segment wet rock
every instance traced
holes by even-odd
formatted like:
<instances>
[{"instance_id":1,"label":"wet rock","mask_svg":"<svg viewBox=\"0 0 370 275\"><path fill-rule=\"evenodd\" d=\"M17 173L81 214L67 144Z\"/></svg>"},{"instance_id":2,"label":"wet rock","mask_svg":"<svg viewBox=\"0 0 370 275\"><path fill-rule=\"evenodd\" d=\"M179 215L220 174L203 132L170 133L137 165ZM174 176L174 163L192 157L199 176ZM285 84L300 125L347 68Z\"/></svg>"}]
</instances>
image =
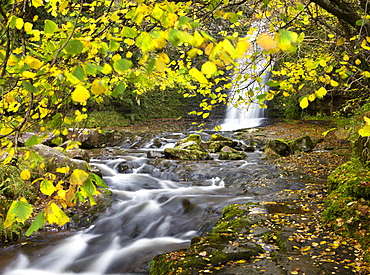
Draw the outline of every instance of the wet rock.
<instances>
[{"instance_id":1,"label":"wet rock","mask_svg":"<svg viewBox=\"0 0 370 275\"><path fill-rule=\"evenodd\" d=\"M123 162L119 164L118 164L117 168L119 173L128 174L133 173L133 170L139 168L141 165L139 163L131 162Z\"/></svg>"},{"instance_id":2,"label":"wet rock","mask_svg":"<svg viewBox=\"0 0 370 275\"><path fill-rule=\"evenodd\" d=\"M67 134L67 139L80 142L81 143L80 148L85 149L102 148L108 146L116 145L122 137L122 133L115 131L102 131L95 129L74 129Z\"/></svg>"},{"instance_id":3,"label":"wet rock","mask_svg":"<svg viewBox=\"0 0 370 275\"><path fill-rule=\"evenodd\" d=\"M287 156L293 153L293 151L290 145L286 142L282 140L278 139L271 139L273 140L268 140L265 147L265 152L271 155L272 154L274 153L280 156Z\"/></svg>"},{"instance_id":4,"label":"wet rock","mask_svg":"<svg viewBox=\"0 0 370 275\"><path fill-rule=\"evenodd\" d=\"M65 153L67 156L73 159L78 159L83 160L89 163L90 159L89 155L87 151L83 149L68 149L70 150L66 150Z\"/></svg>"},{"instance_id":5,"label":"wet rock","mask_svg":"<svg viewBox=\"0 0 370 275\"><path fill-rule=\"evenodd\" d=\"M246 154L242 151L238 151L228 146L226 146L222 148L219 156L219 159L224 160L240 160L245 158L246 156Z\"/></svg>"},{"instance_id":6,"label":"wet rock","mask_svg":"<svg viewBox=\"0 0 370 275\"><path fill-rule=\"evenodd\" d=\"M151 150L147 152L147 157L150 158L160 158L164 157L164 154L161 152Z\"/></svg>"},{"instance_id":7,"label":"wet rock","mask_svg":"<svg viewBox=\"0 0 370 275\"><path fill-rule=\"evenodd\" d=\"M191 160L205 160L209 158L209 154L206 152L199 150L191 150L176 148L165 148L164 153L166 158L174 159Z\"/></svg>"},{"instance_id":8,"label":"wet rock","mask_svg":"<svg viewBox=\"0 0 370 275\"><path fill-rule=\"evenodd\" d=\"M312 151L313 148L314 150L315 144L311 139L310 136L304 136L296 139L291 142L290 143L291 149L292 147L293 152L305 152Z\"/></svg>"},{"instance_id":9,"label":"wet rock","mask_svg":"<svg viewBox=\"0 0 370 275\"><path fill-rule=\"evenodd\" d=\"M47 160L46 165L46 170L49 171L55 171L56 168L61 167L69 167L72 169L70 170L76 169L80 169L85 171L89 171L91 169L90 168L87 162L83 160L77 159L73 159L69 157L62 153L62 151L57 148L52 148L42 144L38 144L33 146L30 148L39 154L39 155L43 157Z\"/></svg>"}]
</instances>

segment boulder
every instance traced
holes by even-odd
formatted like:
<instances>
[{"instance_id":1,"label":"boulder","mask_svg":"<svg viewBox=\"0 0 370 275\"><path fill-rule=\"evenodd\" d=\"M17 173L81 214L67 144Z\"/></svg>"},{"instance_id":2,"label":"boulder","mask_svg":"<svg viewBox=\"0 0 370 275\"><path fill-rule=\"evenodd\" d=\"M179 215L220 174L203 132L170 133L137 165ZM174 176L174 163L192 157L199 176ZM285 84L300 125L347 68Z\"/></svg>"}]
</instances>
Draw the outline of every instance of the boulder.
<instances>
[{"instance_id":1,"label":"boulder","mask_svg":"<svg viewBox=\"0 0 370 275\"><path fill-rule=\"evenodd\" d=\"M63 153L61 152L62 148L52 148L42 144L38 144L33 146L32 145L31 149L47 160L46 165L46 170L49 171L55 171L56 168L61 167L70 167L71 170L78 169L80 169L86 171L90 171L90 168L87 162L83 160L79 159L73 159L67 156Z\"/></svg>"},{"instance_id":2,"label":"boulder","mask_svg":"<svg viewBox=\"0 0 370 275\"><path fill-rule=\"evenodd\" d=\"M281 156L287 156L293 153L293 151L291 147L288 143L283 140L277 139L271 139L273 140L268 140L265 147L265 152L267 152L271 150L272 152Z\"/></svg>"},{"instance_id":3,"label":"boulder","mask_svg":"<svg viewBox=\"0 0 370 275\"><path fill-rule=\"evenodd\" d=\"M202 160L209 159L209 153L202 150L192 150L177 148L165 148L164 153L166 158L171 158L186 160Z\"/></svg>"},{"instance_id":4,"label":"boulder","mask_svg":"<svg viewBox=\"0 0 370 275\"><path fill-rule=\"evenodd\" d=\"M120 132L112 130L113 131L103 131L95 129L75 129L68 132L67 139L70 140L77 141L81 143L80 148L85 149L102 148L108 145L116 145L121 138L122 138L122 134Z\"/></svg>"},{"instance_id":5,"label":"boulder","mask_svg":"<svg viewBox=\"0 0 370 275\"><path fill-rule=\"evenodd\" d=\"M219 156L219 159L224 160L240 160L245 158L246 157L246 153L242 152L244 151L239 151L232 148L228 146L226 146L222 148Z\"/></svg>"},{"instance_id":6,"label":"boulder","mask_svg":"<svg viewBox=\"0 0 370 275\"><path fill-rule=\"evenodd\" d=\"M236 148L234 147L238 146L238 142L231 139L223 136L219 134L213 134L210 139L207 143L208 150L212 153L220 152L223 147L227 146L232 148Z\"/></svg>"},{"instance_id":7,"label":"boulder","mask_svg":"<svg viewBox=\"0 0 370 275\"><path fill-rule=\"evenodd\" d=\"M290 145L294 153L295 152L305 152L312 151L315 146L315 143L311 140L310 136L305 136L298 138L290 142Z\"/></svg>"}]
</instances>

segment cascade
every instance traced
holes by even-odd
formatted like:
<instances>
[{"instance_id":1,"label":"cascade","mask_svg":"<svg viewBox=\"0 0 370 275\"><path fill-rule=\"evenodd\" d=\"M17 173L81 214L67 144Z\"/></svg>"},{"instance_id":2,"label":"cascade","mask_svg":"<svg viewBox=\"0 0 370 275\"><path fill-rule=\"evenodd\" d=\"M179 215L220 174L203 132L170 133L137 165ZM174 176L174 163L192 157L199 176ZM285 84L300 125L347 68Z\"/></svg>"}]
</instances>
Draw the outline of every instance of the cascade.
<instances>
[{"instance_id":1,"label":"cascade","mask_svg":"<svg viewBox=\"0 0 370 275\"><path fill-rule=\"evenodd\" d=\"M271 64L262 56L258 56L252 61L247 57L238 60L239 65L236 69L236 74L233 75L232 80L232 86L230 92L231 104L226 109L225 117L221 127L221 131L232 131L245 128L251 128L261 126L264 121L266 120L265 109L260 107L259 103L254 99L259 95L268 91L269 87L264 84L269 80L271 74L270 72ZM247 55L253 56L256 53L262 51L256 43L252 43ZM254 40L258 34L258 30L250 36L250 40ZM238 104L238 99L244 100L246 104ZM263 23L259 22L255 24L258 27ZM260 78L260 82L256 80L256 77Z\"/></svg>"}]
</instances>

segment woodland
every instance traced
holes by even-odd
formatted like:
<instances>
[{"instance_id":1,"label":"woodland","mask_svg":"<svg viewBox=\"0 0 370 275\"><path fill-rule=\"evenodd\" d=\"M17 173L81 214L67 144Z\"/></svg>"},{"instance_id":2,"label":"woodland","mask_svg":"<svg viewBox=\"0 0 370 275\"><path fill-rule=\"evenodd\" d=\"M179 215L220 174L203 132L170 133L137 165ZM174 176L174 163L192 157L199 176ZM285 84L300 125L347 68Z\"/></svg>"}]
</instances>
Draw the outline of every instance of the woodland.
<instances>
[{"instance_id":1,"label":"woodland","mask_svg":"<svg viewBox=\"0 0 370 275\"><path fill-rule=\"evenodd\" d=\"M113 1L91 0L6 0L0 2L0 139L0 229L3 241L10 242L24 233L29 236L47 223L62 226L70 220L65 210L87 201L92 205L96 204L95 198L106 186L98 176L82 169L64 166L45 169L47 161L38 157L31 147L49 138L55 146L63 145L62 150L78 148L79 142L64 139L72 128L96 128L103 132L105 127L124 127L136 121L155 118L170 118L193 115L205 120L216 107L230 104L245 105L257 100L262 108L268 108L276 118L301 119L308 116L346 121L343 126L348 132L354 144L361 145L350 164L337 170L344 180L355 177L362 178L347 190L339 190L333 198L338 209L347 204L351 209L345 209L347 218L356 212L361 220L353 231L352 224L341 219L343 213L332 211L329 218L342 233L359 232L355 237L362 241L363 249L369 251L370 236L368 215L370 211L369 197L368 140L370 133L370 0L199 0L189 1L117 0ZM259 94L254 90L228 92L234 82L262 83L266 74L271 74L267 92ZM246 72L239 68L240 59L251 69ZM265 60L262 70L256 70L256 61ZM33 133L23 142L24 146L19 145L25 133ZM230 74L238 76L231 81Z\"/></svg>"}]
</instances>

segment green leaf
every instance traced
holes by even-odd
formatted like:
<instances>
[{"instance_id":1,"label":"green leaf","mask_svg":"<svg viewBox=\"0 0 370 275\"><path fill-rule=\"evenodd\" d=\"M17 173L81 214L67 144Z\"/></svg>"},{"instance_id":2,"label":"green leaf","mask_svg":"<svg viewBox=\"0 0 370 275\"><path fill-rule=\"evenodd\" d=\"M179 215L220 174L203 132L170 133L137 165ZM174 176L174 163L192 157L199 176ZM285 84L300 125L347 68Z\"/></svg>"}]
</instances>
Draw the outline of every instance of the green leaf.
<instances>
[{"instance_id":1,"label":"green leaf","mask_svg":"<svg viewBox=\"0 0 370 275\"><path fill-rule=\"evenodd\" d=\"M127 86L124 82L119 82L119 84L114 88L112 92L112 96L115 97L120 95L126 90Z\"/></svg>"},{"instance_id":2,"label":"green leaf","mask_svg":"<svg viewBox=\"0 0 370 275\"><path fill-rule=\"evenodd\" d=\"M66 72L64 74L68 81L73 85L81 82L81 80L77 78L77 77L70 73Z\"/></svg>"},{"instance_id":3,"label":"green leaf","mask_svg":"<svg viewBox=\"0 0 370 275\"><path fill-rule=\"evenodd\" d=\"M127 70L131 67L132 63L130 60L124 59L117 59L119 60L115 60L113 64L113 67L116 72L121 73Z\"/></svg>"},{"instance_id":4,"label":"green leaf","mask_svg":"<svg viewBox=\"0 0 370 275\"><path fill-rule=\"evenodd\" d=\"M150 51L155 50L155 43L154 45L153 40L150 35L150 34L146 32L142 32L136 39L135 41L137 46L145 53L149 52Z\"/></svg>"},{"instance_id":5,"label":"green leaf","mask_svg":"<svg viewBox=\"0 0 370 275\"><path fill-rule=\"evenodd\" d=\"M39 138L38 135L34 135L28 139L24 144L26 147L30 147L34 145L38 144L43 140Z\"/></svg>"},{"instance_id":6,"label":"green leaf","mask_svg":"<svg viewBox=\"0 0 370 275\"><path fill-rule=\"evenodd\" d=\"M276 87L280 86L280 82L278 81L273 80L266 82L265 85L271 87Z\"/></svg>"},{"instance_id":7,"label":"green leaf","mask_svg":"<svg viewBox=\"0 0 370 275\"><path fill-rule=\"evenodd\" d=\"M179 27L180 27L185 24L189 22L189 21L192 19L186 16L181 16L179 20Z\"/></svg>"},{"instance_id":8,"label":"green leaf","mask_svg":"<svg viewBox=\"0 0 370 275\"><path fill-rule=\"evenodd\" d=\"M93 173L90 173L89 175L89 179L94 182L95 182L96 185L100 187L107 188L107 186L103 180L97 175Z\"/></svg>"},{"instance_id":9,"label":"green leaf","mask_svg":"<svg viewBox=\"0 0 370 275\"><path fill-rule=\"evenodd\" d=\"M70 221L69 217L59 208L59 206L54 203L51 203L51 204L47 206L45 213L45 217L48 223L49 222L51 224L55 223L59 225L59 226L63 226L66 223Z\"/></svg>"},{"instance_id":10,"label":"green leaf","mask_svg":"<svg viewBox=\"0 0 370 275\"><path fill-rule=\"evenodd\" d=\"M135 38L137 35L138 34L137 31L132 28L128 27L123 27L122 34L124 37L131 38Z\"/></svg>"},{"instance_id":11,"label":"green leaf","mask_svg":"<svg viewBox=\"0 0 370 275\"><path fill-rule=\"evenodd\" d=\"M44 210L37 215L31 225L26 232L26 236L30 236L31 234L39 229L44 225L45 221L44 214L45 214Z\"/></svg>"},{"instance_id":12,"label":"green leaf","mask_svg":"<svg viewBox=\"0 0 370 275\"><path fill-rule=\"evenodd\" d=\"M25 90L31 93L34 93L38 91L39 90L28 81L24 80L22 82L22 86L23 86Z\"/></svg>"},{"instance_id":13,"label":"green leaf","mask_svg":"<svg viewBox=\"0 0 370 275\"><path fill-rule=\"evenodd\" d=\"M56 189L52 182L47 180L43 180L40 185L40 191L44 194L48 196L52 195L56 190Z\"/></svg>"},{"instance_id":14,"label":"green leaf","mask_svg":"<svg viewBox=\"0 0 370 275\"><path fill-rule=\"evenodd\" d=\"M114 40L110 40L109 45L109 51L113 51L112 52L116 51L120 48L120 44L116 41Z\"/></svg>"},{"instance_id":15,"label":"green leaf","mask_svg":"<svg viewBox=\"0 0 370 275\"><path fill-rule=\"evenodd\" d=\"M83 68L81 68L83 67L79 65L77 66L73 69L72 74L74 76L79 80L82 81L86 78L86 74Z\"/></svg>"},{"instance_id":16,"label":"green leaf","mask_svg":"<svg viewBox=\"0 0 370 275\"><path fill-rule=\"evenodd\" d=\"M357 19L356 24L358 26L364 26L367 22L365 18L362 19L358 20Z\"/></svg>"},{"instance_id":17,"label":"green leaf","mask_svg":"<svg viewBox=\"0 0 370 275\"><path fill-rule=\"evenodd\" d=\"M84 48L84 46L82 42L76 39L71 39L67 44L64 49L65 50L67 54L72 54L70 55L77 54L78 54L82 52Z\"/></svg>"},{"instance_id":18,"label":"green leaf","mask_svg":"<svg viewBox=\"0 0 370 275\"><path fill-rule=\"evenodd\" d=\"M14 222L19 222L23 223L30 217L33 212L33 208L32 205L28 204L27 202L21 201L13 201L8 211L6 218L4 222L4 226L7 227L11 226Z\"/></svg>"},{"instance_id":19,"label":"green leaf","mask_svg":"<svg viewBox=\"0 0 370 275\"><path fill-rule=\"evenodd\" d=\"M296 42L298 38L298 34L294 32L283 29L280 29L278 35L278 45L281 50L285 51L289 51L293 52L297 49L291 44Z\"/></svg>"},{"instance_id":20,"label":"green leaf","mask_svg":"<svg viewBox=\"0 0 370 275\"><path fill-rule=\"evenodd\" d=\"M58 27L57 24L50 20L45 20L44 31L47 34L52 34L56 31Z\"/></svg>"}]
</instances>

